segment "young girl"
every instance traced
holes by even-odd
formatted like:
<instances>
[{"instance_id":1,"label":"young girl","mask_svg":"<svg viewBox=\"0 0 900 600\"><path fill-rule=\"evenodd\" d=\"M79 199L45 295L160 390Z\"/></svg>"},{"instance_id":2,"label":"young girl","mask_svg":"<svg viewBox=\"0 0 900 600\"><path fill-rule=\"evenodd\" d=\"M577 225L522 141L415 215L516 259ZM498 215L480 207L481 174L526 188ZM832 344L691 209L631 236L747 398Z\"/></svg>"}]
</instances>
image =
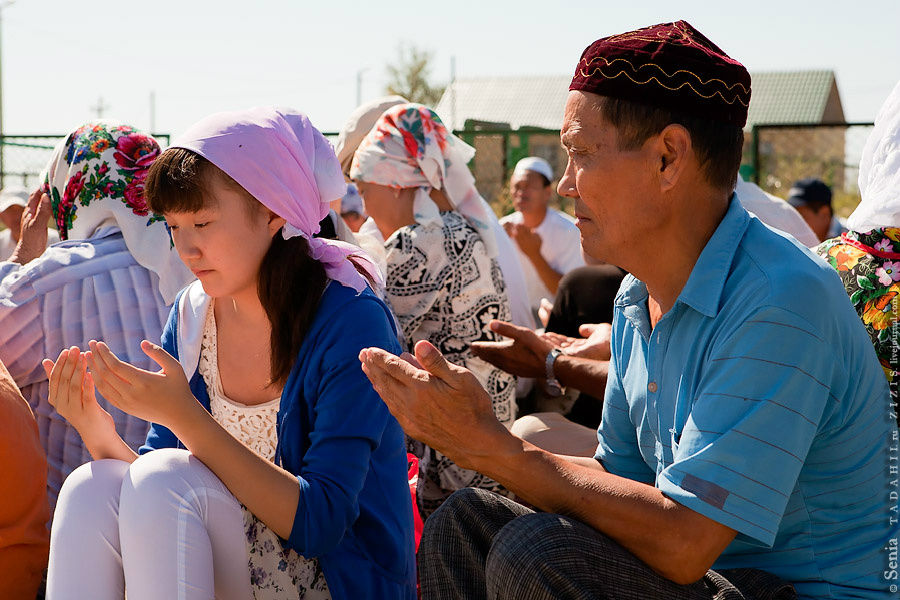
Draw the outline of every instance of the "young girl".
<instances>
[{"instance_id":1,"label":"young girl","mask_svg":"<svg viewBox=\"0 0 900 600\"><path fill-rule=\"evenodd\" d=\"M360 370L357 354L370 344L400 352L387 307L371 293L361 272L375 278L375 267L349 245L312 238L331 201L343 194L344 182L331 146L301 113L261 108L243 112L217 114L198 123L156 161L148 175L146 191L150 208L165 217L180 257L199 279L180 293L162 335L162 348L145 340L141 347L162 369L155 374L119 361L104 343L92 341L88 353L73 347L44 365L50 374L50 401L79 431L96 460L77 469L63 485L51 538L48 598L121 598L126 587L129 600L148 598L286 598L415 598L412 520L403 433ZM94 386L117 407L154 423L139 458L121 442L93 395Z\"/></svg>"}]
</instances>

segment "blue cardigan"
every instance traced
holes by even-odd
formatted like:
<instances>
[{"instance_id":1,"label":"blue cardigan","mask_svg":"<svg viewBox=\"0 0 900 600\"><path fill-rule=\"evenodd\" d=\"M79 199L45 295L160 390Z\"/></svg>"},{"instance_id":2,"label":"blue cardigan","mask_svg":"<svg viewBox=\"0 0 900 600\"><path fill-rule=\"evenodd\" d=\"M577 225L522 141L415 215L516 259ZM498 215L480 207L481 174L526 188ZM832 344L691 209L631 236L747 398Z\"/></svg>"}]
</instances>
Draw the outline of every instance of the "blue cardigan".
<instances>
[{"instance_id":1,"label":"blue cardigan","mask_svg":"<svg viewBox=\"0 0 900 600\"><path fill-rule=\"evenodd\" d=\"M416 584L412 510L407 477L407 462L403 432L361 370L357 354L364 347L380 347L394 353L400 352L393 321L386 306L368 289L360 294L334 281L326 289L282 393L278 415L276 463L297 476L300 495L291 533L285 545L308 558L318 557L333 599L416 599ZM176 300L162 335L162 347L177 359L179 350L179 315L186 287ZM153 423L140 454L159 448L183 447L171 431ZM203 379L195 369L189 387L204 407L210 411L210 402Z\"/></svg>"}]
</instances>

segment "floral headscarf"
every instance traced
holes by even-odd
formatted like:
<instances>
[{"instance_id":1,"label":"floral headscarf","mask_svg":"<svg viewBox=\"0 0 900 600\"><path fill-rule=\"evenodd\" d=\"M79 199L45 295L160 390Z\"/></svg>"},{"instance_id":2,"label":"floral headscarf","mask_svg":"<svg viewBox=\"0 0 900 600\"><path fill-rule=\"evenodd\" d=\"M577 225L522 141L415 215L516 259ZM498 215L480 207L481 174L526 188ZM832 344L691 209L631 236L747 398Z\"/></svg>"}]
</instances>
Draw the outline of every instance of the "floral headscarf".
<instances>
[{"instance_id":1,"label":"floral headscarf","mask_svg":"<svg viewBox=\"0 0 900 600\"><path fill-rule=\"evenodd\" d=\"M139 132L131 126L103 121L84 124L68 136L57 146L42 176L42 191L48 194L61 240L88 240L105 226L115 226L121 230L126 246L136 261L159 277L159 290L167 304L172 303L178 291L193 278L174 250L163 218L150 211L144 198L144 182L149 167L160 153L160 147L154 138Z\"/></svg>"},{"instance_id":2,"label":"floral headscarf","mask_svg":"<svg viewBox=\"0 0 900 600\"><path fill-rule=\"evenodd\" d=\"M473 177L466 164L476 153L473 148L449 132L434 111L420 104L408 103L395 106L384 112L375 125L362 141L352 161L350 175L352 179L397 188L419 188L416 194L413 208L416 221L421 224L440 223L439 210L429 196L430 189L440 189L445 192L451 204L480 235L491 258L497 258L497 242L493 232L487 206L476 190Z\"/></svg>"}]
</instances>

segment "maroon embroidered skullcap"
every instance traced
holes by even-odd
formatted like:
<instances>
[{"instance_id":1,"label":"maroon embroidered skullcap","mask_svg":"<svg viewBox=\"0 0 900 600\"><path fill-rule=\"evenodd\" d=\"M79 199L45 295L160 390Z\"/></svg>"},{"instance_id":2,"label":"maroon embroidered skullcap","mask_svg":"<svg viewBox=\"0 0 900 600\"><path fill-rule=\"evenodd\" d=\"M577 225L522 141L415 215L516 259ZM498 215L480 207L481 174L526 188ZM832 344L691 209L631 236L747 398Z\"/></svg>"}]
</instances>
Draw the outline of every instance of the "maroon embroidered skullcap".
<instances>
[{"instance_id":1,"label":"maroon embroidered skullcap","mask_svg":"<svg viewBox=\"0 0 900 600\"><path fill-rule=\"evenodd\" d=\"M686 21L656 25L598 40L586 48L582 55L569 88L611 97L665 108L676 112L729 123L741 127L745 126L750 98L750 75L743 65L730 57Z\"/></svg>"}]
</instances>

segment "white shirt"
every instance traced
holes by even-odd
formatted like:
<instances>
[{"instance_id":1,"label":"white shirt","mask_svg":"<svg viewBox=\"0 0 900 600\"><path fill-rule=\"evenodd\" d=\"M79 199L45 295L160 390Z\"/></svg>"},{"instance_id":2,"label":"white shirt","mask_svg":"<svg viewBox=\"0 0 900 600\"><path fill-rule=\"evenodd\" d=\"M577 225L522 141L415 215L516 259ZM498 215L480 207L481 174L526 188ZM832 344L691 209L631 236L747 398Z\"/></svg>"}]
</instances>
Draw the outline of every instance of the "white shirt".
<instances>
[{"instance_id":1,"label":"white shirt","mask_svg":"<svg viewBox=\"0 0 900 600\"><path fill-rule=\"evenodd\" d=\"M743 207L754 215L767 225L791 235L807 247L816 247L819 243L818 238L797 210L780 198L767 193L755 184L745 181L742 177L738 176L735 192Z\"/></svg>"},{"instance_id":2,"label":"white shirt","mask_svg":"<svg viewBox=\"0 0 900 600\"><path fill-rule=\"evenodd\" d=\"M553 270L562 275L585 264L581 251L580 232L571 217L559 211L548 208L545 218L535 231L541 238L541 255ZM545 297L553 301L555 297L544 284L530 259L516 246L525 281L529 302L534 312L539 308L541 298ZM523 224L523 215L516 211L500 220L501 224L510 223Z\"/></svg>"},{"instance_id":3,"label":"white shirt","mask_svg":"<svg viewBox=\"0 0 900 600\"><path fill-rule=\"evenodd\" d=\"M15 250L17 243L12 237L10 229L5 229L0 232L0 261L9 260ZM58 233L56 230L48 228L48 246L60 241Z\"/></svg>"}]
</instances>

